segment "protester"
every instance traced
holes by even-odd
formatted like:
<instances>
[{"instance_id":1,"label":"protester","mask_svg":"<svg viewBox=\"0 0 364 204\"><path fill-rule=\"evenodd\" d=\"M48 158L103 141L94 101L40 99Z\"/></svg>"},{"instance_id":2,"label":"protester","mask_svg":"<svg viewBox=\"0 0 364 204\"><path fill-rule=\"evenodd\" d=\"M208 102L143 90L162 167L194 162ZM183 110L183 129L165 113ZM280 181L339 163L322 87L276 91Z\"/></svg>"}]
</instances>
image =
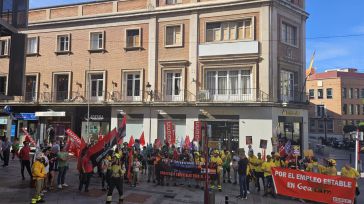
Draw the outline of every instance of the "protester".
<instances>
[{"instance_id":1,"label":"protester","mask_svg":"<svg viewBox=\"0 0 364 204\"><path fill-rule=\"evenodd\" d=\"M324 166L318 164L318 162L316 158L312 158L312 163L309 163L307 166L306 171L309 172L318 173L322 174L324 171L325 167L322 167Z\"/></svg>"},{"instance_id":2,"label":"protester","mask_svg":"<svg viewBox=\"0 0 364 204\"><path fill-rule=\"evenodd\" d=\"M58 163L58 173L57 184L59 189L61 189L68 186L65 182L66 175L68 168L68 151L67 153L65 148L64 146L58 154L57 153Z\"/></svg>"},{"instance_id":3,"label":"protester","mask_svg":"<svg viewBox=\"0 0 364 204\"><path fill-rule=\"evenodd\" d=\"M265 183L266 183L264 191L264 196L266 196L271 193L272 197L275 197L274 191L274 187L272 175L272 168L276 166L275 165L270 155L267 155L267 161L262 164L262 169L264 173L264 177L266 181Z\"/></svg>"},{"instance_id":4,"label":"protester","mask_svg":"<svg viewBox=\"0 0 364 204\"><path fill-rule=\"evenodd\" d=\"M110 164L111 158L111 156L109 155L107 156L102 160L101 164L101 168L102 184L102 191L106 191L105 184L106 183L108 187L109 183L109 178L111 163Z\"/></svg>"},{"instance_id":5,"label":"protester","mask_svg":"<svg viewBox=\"0 0 364 204\"><path fill-rule=\"evenodd\" d=\"M32 170L32 176L35 181L36 190L35 194L32 199L31 202L33 204L37 203L44 202L43 198L41 197L41 193L43 189L44 180L46 177L46 172L44 164L42 162L43 157L42 153L39 154L37 154L36 159L37 160L33 163Z\"/></svg>"},{"instance_id":6,"label":"protester","mask_svg":"<svg viewBox=\"0 0 364 204\"><path fill-rule=\"evenodd\" d=\"M90 157L87 152L82 158L82 174L81 181L79 187L79 191L82 191L83 187L84 184L85 186L85 192L89 192L89 188L90 180L92 176L93 172L93 167L91 159L88 157Z\"/></svg>"},{"instance_id":7,"label":"protester","mask_svg":"<svg viewBox=\"0 0 364 204\"><path fill-rule=\"evenodd\" d=\"M9 165L10 154L10 150L12 145L12 143L10 142L8 137L5 137L5 141L2 144L3 159L4 161L3 167L5 167Z\"/></svg>"},{"instance_id":8,"label":"protester","mask_svg":"<svg viewBox=\"0 0 364 204\"><path fill-rule=\"evenodd\" d=\"M328 161L328 167L326 167L325 174L327 175L336 176L337 174L336 164L336 160L332 159L331 159L329 160Z\"/></svg>"},{"instance_id":9,"label":"protester","mask_svg":"<svg viewBox=\"0 0 364 204\"><path fill-rule=\"evenodd\" d=\"M132 180L131 185L132 187L136 187L136 186L138 182L138 175L140 171L141 167L141 164L138 157L137 156L134 156L133 160L134 159L132 167Z\"/></svg>"},{"instance_id":10,"label":"protester","mask_svg":"<svg viewBox=\"0 0 364 204\"><path fill-rule=\"evenodd\" d=\"M213 156L211 158L210 162L217 170L217 175L212 179L211 184L211 189L215 189L215 185L217 185L218 190L221 191L222 191L222 181L221 183L222 175L222 166L223 162L221 158L220 157L219 152L220 151L216 150L214 151L213 152Z\"/></svg>"},{"instance_id":11,"label":"protester","mask_svg":"<svg viewBox=\"0 0 364 204\"><path fill-rule=\"evenodd\" d=\"M48 188L48 184L49 170L49 161L48 156L50 152L51 151L47 148L43 149L43 150L41 154L43 163L45 167L46 178L45 176L44 180L43 189L42 193L46 193Z\"/></svg>"},{"instance_id":12,"label":"protester","mask_svg":"<svg viewBox=\"0 0 364 204\"><path fill-rule=\"evenodd\" d=\"M246 179L247 179L248 167L249 161L246 157L245 153L241 153L239 163L238 161L238 166L239 180L240 194L238 197L238 198L247 200L247 185L248 183Z\"/></svg>"},{"instance_id":13,"label":"protester","mask_svg":"<svg viewBox=\"0 0 364 204\"><path fill-rule=\"evenodd\" d=\"M255 169L255 173L256 183L257 192L260 192L261 188L260 183L260 178L262 181L264 187L266 182L264 178L264 173L262 169L262 165L264 161L263 161L261 153L258 153L257 156L259 157L255 157L253 153L250 163L252 164L252 168Z\"/></svg>"},{"instance_id":14,"label":"protester","mask_svg":"<svg viewBox=\"0 0 364 204\"><path fill-rule=\"evenodd\" d=\"M355 169L351 167L349 163L347 163L341 170L341 175L342 177L351 178L356 180L356 196L354 202L354 204L357 203L357 196L361 195L360 194L358 182L358 180L360 177L360 176L359 172Z\"/></svg>"},{"instance_id":15,"label":"protester","mask_svg":"<svg viewBox=\"0 0 364 204\"><path fill-rule=\"evenodd\" d=\"M112 195L115 187L118 191L119 195L119 204L122 204L123 202L123 179L126 169L125 171L125 167L121 162L120 164L120 159L118 159L114 156L112 159L111 171L111 175L110 179L109 188L107 195L106 204L111 204L112 200Z\"/></svg>"},{"instance_id":16,"label":"protester","mask_svg":"<svg viewBox=\"0 0 364 204\"><path fill-rule=\"evenodd\" d=\"M205 165L205 158L201 157L200 153L197 151L194 153L195 157L194 161L196 165L200 168L202 168L203 165ZM201 179L197 179L195 180L196 182L195 188L200 188L200 186L203 190L203 186L201 181L199 180Z\"/></svg>"},{"instance_id":17,"label":"protester","mask_svg":"<svg viewBox=\"0 0 364 204\"><path fill-rule=\"evenodd\" d=\"M21 170L22 180L25 180L24 172L24 168L26 168L28 173L32 181L32 176L30 162L30 151L29 142L25 141L24 140L23 145L24 145L20 151L19 154L19 156L21 164Z\"/></svg>"}]
</instances>

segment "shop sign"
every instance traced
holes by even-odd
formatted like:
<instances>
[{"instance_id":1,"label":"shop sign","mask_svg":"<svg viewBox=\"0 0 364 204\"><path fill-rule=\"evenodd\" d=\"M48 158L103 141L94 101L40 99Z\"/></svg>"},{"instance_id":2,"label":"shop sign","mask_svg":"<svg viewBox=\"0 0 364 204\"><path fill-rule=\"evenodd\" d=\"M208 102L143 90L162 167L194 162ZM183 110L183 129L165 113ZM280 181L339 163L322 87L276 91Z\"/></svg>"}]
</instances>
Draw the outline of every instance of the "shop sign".
<instances>
[{"instance_id":1,"label":"shop sign","mask_svg":"<svg viewBox=\"0 0 364 204\"><path fill-rule=\"evenodd\" d=\"M0 118L0 124L5 125L7 124L7 118Z\"/></svg>"},{"instance_id":2,"label":"shop sign","mask_svg":"<svg viewBox=\"0 0 364 204\"><path fill-rule=\"evenodd\" d=\"M301 112L297 110L291 110L283 109L282 111L282 115L287 116L300 116L301 114Z\"/></svg>"},{"instance_id":3,"label":"shop sign","mask_svg":"<svg viewBox=\"0 0 364 204\"><path fill-rule=\"evenodd\" d=\"M66 113L64 112L46 111L48 112L37 112L34 114L38 117L65 117Z\"/></svg>"},{"instance_id":4,"label":"shop sign","mask_svg":"<svg viewBox=\"0 0 364 204\"><path fill-rule=\"evenodd\" d=\"M37 120L37 118L35 114L36 113L14 113L13 116L14 120Z\"/></svg>"},{"instance_id":5,"label":"shop sign","mask_svg":"<svg viewBox=\"0 0 364 204\"><path fill-rule=\"evenodd\" d=\"M99 121L100 121L104 120L104 116L102 115L90 115L90 120Z\"/></svg>"}]
</instances>

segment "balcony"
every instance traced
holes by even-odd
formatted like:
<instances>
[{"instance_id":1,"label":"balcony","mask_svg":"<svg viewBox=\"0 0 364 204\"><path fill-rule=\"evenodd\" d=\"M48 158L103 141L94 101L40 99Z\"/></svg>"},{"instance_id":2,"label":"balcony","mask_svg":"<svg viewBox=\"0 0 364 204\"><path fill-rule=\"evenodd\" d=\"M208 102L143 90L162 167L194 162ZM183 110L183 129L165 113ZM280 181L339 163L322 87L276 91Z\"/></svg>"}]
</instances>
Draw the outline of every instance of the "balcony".
<instances>
[{"instance_id":1,"label":"balcony","mask_svg":"<svg viewBox=\"0 0 364 204\"><path fill-rule=\"evenodd\" d=\"M194 101L194 95L190 92L188 90L184 90L180 89L166 92L168 91L155 91L154 94L154 101L157 102L163 102L178 103L182 103L190 101Z\"/></svg>"},{"instance_id":2,"label":"balcony","mask_svg":"<svg viewBox=\"0 0 364 204\"><path fill-rule=\"evenodd\" d=\"M258 41L240 41L238 42L228 42L210 43L200 44L199 47L199 57L222 56L223 55L231 55L252 54L258 54L259 50L259 46Z\"/></svg>"},{"instance_id":3,"label":"balcony","mask_svg":"<svg viewBox=\"0 0 364 204\"><path fill-rule=\"evenodd\" d=\"M108 102L142 102L143 97L142 95L143 91L141 90L138 90L134 91L128 91L125 93L123 93L123 94L118 91L115 91L111 92L109 99L108 97Z\"/></svg>"},{"instance_id":4,"label":"balcony","mask_svg":"<svg viewBox=\"0 0 364 204\"><path fill-rule=\"evenodd\" d=\"M204 90L200 90L197 95L197 101L200 102L248 102L246 103L253 102L268 102L269 100L269 95L260 90L252 88L248 89L216 89Z\"/></svg>"},{"instance_id":5,"label":"balcony","mask_svg":"<svg viewBox=\"0 0 364 204\"><path fill-rule=\"evenodd\" d=\"M308 103L309 101L309 97L308 93L300 91L290 90L283 90L283 94L281 89L281 93L280 100L281 102L290 103Z\"/></svg>"}]
</instances>

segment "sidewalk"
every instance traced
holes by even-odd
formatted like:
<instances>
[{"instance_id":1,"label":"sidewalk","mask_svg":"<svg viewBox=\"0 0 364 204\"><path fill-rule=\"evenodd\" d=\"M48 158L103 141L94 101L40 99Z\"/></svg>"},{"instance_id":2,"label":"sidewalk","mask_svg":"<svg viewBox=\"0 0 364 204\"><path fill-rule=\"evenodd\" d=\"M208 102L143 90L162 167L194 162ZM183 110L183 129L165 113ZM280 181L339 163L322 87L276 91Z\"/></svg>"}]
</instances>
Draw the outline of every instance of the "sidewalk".
<instances>
[{"instance_id":1,"label":"sidewalk","mask_svg":"<svg viewBox=\"0 0 364 204\"><path fill-rule=\"evenodd\" d=\"M203 203L204 194L203 190L181 186L176 187L166 186L158 186L146 183L143 179L136 188L131 188L125 184L124 189L126 204L184 204L188 203L193 204L199 204ZM75 167L76 163L73 161L67 174L66 183L70 186L60 190L56 190L46 193L45 197L46 203L57 204L98 204L105 203L106 196L106 192L101 191L101 179L95 176L91 180L90 193L78 192L78 175ZM22 181L20 174L20 166L19 161L10 161L10 166L5 168L0 168L0 203L29 203L34 192L34 189L29 188L29 177L25 174L27 180ZM223 187L223 192L216 192L215 204L225 204L225 196L229 196L229 204L236 204L292 204L301 202L286 198L279 197L274 199L270 197L263 197L261 191L258 195L255 191L248 195L248 200L239 200L234 197L238 194L239 189L238 185L226 184ZM113 203L117 203L117 192L114 191ZM361 199L360 203L364 203L364 199Z\"/></svg>"}]
</instances>

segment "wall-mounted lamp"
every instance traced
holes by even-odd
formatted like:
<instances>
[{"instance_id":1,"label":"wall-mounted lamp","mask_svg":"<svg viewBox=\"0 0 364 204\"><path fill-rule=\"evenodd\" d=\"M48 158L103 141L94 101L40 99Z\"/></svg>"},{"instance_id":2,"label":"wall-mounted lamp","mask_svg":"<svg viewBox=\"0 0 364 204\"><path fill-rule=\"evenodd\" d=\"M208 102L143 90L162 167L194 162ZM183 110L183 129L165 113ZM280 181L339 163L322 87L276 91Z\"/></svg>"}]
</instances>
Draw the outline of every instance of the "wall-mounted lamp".
<instances>
[{"instance_id":1,"label":"wall-mounted lamp","mask_svg":"<svg viewBox=\"0 0 364 204\"><path fill-rule=\"evenodd\" d=\"M81 88L82 88L82 84L78 82L76 82L76 85L80 87Z\"/></svg>"},{"instance_id":2,"label":"wall-mounted lamp","mask_svg":"<svg viewBox=\"0 0 364 204\"><path fill-rule=\"evenodd\" d=\"M192 83L196 83L196 79L194 77L192 80Z\"/></svg>"},{"instance_id":3,"label":"wall-mounted lamp","mask_svg":"<svg viewBox=\"0 0 364 204\"><path fill-rule=\"evenodd\" d=\"M42 83L44 84L42 85L48 89L49 88L49 84L45 83Z\"/></svg>"},{"instance_id":4,"label":"wall-mounted lamp","mask_svg":"<svg viewBox=\"0 0 364 204\"><path fill-rule=\"evenodd\" d=\"M117 82L112 81L112 85L115 87L117 87L118 86Z\"/></svg>"}]
</instances>

